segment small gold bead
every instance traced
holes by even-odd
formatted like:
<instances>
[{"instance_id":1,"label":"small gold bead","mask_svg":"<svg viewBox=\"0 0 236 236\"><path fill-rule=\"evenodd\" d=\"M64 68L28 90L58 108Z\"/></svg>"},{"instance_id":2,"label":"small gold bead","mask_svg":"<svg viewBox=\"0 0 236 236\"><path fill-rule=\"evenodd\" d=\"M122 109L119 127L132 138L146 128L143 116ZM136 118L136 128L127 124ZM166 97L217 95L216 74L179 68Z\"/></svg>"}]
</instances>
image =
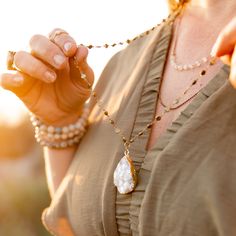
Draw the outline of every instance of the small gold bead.
<instances>
[{"instance_id":1,"label":"small gold bead","mask_svg":"<svg viewBox=\"0 0 236 236\"><path fill-rule=\"evenodd\" d=\"M96 92L93 92L92 95L93 97L97 97L97 96Z\"/></svg>"},{"instance_id":2,"label":"small gold bead","mask_svg":"<svg viewBox=\"0 0 236 236\"><path fill-rule=\"evenodd\" d=\"M127 141L125 137L122 137L123 142L126 143L127 143Z\"/></svg>"},{"instance_id":3,"label":"small gold bead","mask_svg":"<svg viewBox=\"0 0 236 236\"><path fill-rule=\"evenodd\" d=\"M216 62L216 58L214 56L210 61L210 66L214 65Z\"/></svg>"},{"instance_id":4,"label":"small gold bead","mask_svg":"<svg viewBox=\"0 0 236 236\"><path fill-rule=\"evenodd\" d=\"M112 119L108 120L110 121L110 124L114 124L115 123Z\"/></svg>"},{"instance_id":5,"label":"small gold bead","mask_svg":"<svg viewBox=\"0 0 236 236\"><path fill-rule=\"evenodd\" d=\"M118 134L122 131L120 129L116 128L115 131L116 134Z\"/></svg>"},{"instance_id":6,"label":"small gold bead","mask_svg":"<svg viewBox=\"0 0 236 236\"><path fill-rule=\"evenodd\" d=\"M170 110L170 108L169 107L165 107L164 111L165 110L167 112L171 111Z\"/></svg>"},{"instance_id":7,"label":"small gold bead","mask_svg":"<svg viewBox=\"0 0 236 236\"><path fill-rule=\"evenodd\" d=\"M173 104L175 105L179 103L179 99L175 99L177 100L174 100Z\"/></svg>"},{"instance_id":8,"label":"small gold bead","mask_svg":"<svg viewBox=\"0 0 236 236\"><path fill-rule=\"evenodd\" d=\"M131 143L135 142L134 141L134 139L132 139L128 142Z\"/></svg>"},{"instance_id":9,"label":"small gold bead","mask_svg":"<svg viewBox=\"0 0 236 236\"><path fill-rule=\"evenodd\" d=\"M142 131L138 133L138 136L142 136L143 135L143 131Z\"/></svg>"}]
</instances>

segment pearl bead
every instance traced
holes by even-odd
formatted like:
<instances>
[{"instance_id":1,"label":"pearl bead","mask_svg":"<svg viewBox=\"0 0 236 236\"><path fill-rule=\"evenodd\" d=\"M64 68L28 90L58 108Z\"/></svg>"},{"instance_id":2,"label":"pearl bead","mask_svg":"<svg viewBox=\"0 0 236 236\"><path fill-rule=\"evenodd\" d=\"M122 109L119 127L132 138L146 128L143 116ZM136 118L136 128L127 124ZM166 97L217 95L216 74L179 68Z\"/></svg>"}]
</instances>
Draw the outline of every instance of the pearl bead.
<instances>
[{"instance_id":1,"label":"pearl bead","mask_svg":"<svg viewBox=\"0 0 236 236\"><path fill-rule=\"evenodd\" d=\"M54 136L55 140L59 140L60 139L60 135L59 134L55 134Z\"/></svg>"},{"instance_id":2,"label":"pearl bead","mask_svg":"<svg viewBox=\"0 0 236 236\"><path fill-rule=\"evenodd\" d=\"M47 130L47 126L46 125L42 125L39 127L40 131L46 131Z\"/></svg>"},{"instance_id":3,"label":"pearl bead","mask_svg":"<svg viewBox=\"0 0 236 236\"><path fill-rule=\"evenodd\" d=\"M62 134L61 137L64 141L65 140L68 138L68 135L66 134Z\"/></svg>"},{"instance_id":4,"label":"pearl bead","mask_svg":"<svg viewBox=\"0 0 236 236\"><path fill-rule=\"evenodd\" d=\"M71 124L70 126L69 124L69 129L70 131L74 131L75 129L75 125Z\"/></svg>"},{"instance_id":5,"label":"pearl bead","mask_svg":"<svg viewBox=\"0 0 236 236\"><path fill-rule=\"evenodd\" d=\"M67 143L65 142L61 142L60 146L62 147L60 148L66 148L67 147Z\"/></svg>"},{"instance_id":6,"label":"pearl bead","mask_svg":"<svg viewBox=\"0 0 236 236\"><path fill-rule=\"evenodd\" d=\"M69 138L72 138L74 135L74 133L70 132L68 135Z\"/></svg>"},{"instance_id":7,"label":"pearl bead","mask_svg":"<svg viewBox=\"0 0 236 236\"><path fill-rule=\"evenodd\" d=\"M62 130L63 133L68 133L69 132L69 128L67 127L63 127Z\"/></svg>"},{"instance_id":8,"label":"pearl bead","mask_svg":"<svg viewBox=\"0 0 236 236\"><path fill-rule=\"evenodd\" d=\"M53 126L49 126L47 129L48 132L50 133L54 133L55 129Z\"/></svg>"}]
</instances>

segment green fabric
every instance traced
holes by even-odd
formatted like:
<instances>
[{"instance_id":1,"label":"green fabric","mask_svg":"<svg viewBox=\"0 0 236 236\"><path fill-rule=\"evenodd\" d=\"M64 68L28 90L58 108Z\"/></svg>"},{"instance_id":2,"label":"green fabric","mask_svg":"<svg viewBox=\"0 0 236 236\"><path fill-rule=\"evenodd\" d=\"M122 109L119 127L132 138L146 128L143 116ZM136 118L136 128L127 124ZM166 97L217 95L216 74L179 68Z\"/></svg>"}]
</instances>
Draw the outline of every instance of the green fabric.
<instances>
[{"instance_id":1,"label":"green fabric","mask_svg":"<svg viewBox=\"0 0 236 236\"><path fill-rule=\"evenodd\" d=\"M99 108L91 100L90 128L81 142L75 157L50 206L44 211L42 218L44 225L56 236L131 236L227 236L236 235L236 228L234 224L236 217L236 144L236 93L227 80L230 69L225 65L216 76L210 81L157 141L152 149L147 152L145 149L149 136L148 132L135 141L130 150L132 158L139 173L139 182L137 188L132 194L120 195L116 190L113 184L113 172L123 155L123 145L120 137L115 134L113 129L103 116ZM172 34L172 25L167 25L134 42L113 57L104 70L96 88L98 95L103 102L105 106L127 137L132 137L145 127L153 118L158 95L159 84L163 72Z\"/></svg>"}]
</instances>

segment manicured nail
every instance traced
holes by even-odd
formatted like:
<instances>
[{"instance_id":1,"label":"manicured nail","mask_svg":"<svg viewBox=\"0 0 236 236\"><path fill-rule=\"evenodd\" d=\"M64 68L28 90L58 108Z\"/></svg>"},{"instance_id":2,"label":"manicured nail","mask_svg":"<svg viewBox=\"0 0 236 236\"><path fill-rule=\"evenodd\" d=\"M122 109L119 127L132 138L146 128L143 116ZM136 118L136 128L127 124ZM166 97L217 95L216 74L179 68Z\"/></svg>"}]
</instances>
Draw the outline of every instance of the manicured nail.
<instances>
[{"instance_id":1,"label":"manicured nail","mask_svg":"<svg viewBox=\"0 0 236 236\"><path fill-rule=\"evenodd\" d=\"M58 54L54 56L54 60L57 65L62 65L65 61L65 57L62 56Z\"/></svg>"},{"instance_id":2,"label":"manicured nail","mask_svg":"<svg viewBox=\"0 0 236 236\"><path fill-rule=\"evenodd\" d=\"M50 71L46 71L45 74L45 76L48 82L54 82L56 79L56 74L55 73Z\"/></svg>"},{"instance_id":3,"label":"manicured nail","mask_svg":"<svg viewBox=\"0 0 236 236\"><path fill-rule=\"evenodd\" d=\"M68 42L64 44L64 48L67 52L68 51L72 48L72 43Z\"/></svg>"},{"instance_id":4,"label":"manicured nail","mask_svg":"<svg viewBox=\"0 0 236 236\"><path fill-rule=\"evenodd\" d=\"M217 52L218 48L217 49L217 44L214 44L214 45L212 49L210 54L212 57L216 57Z\"/></svg>"},{"instance_id":5,"label":"manicured nail","mask_svg":"<svg viewBox=\"0 0 236 236\"><path fill-rule=\"evenodd\" d=\"M13 84L17 86L19 86L23 84L23 79L24 81L23 77L19 76L15 76L14 78L13 76Z\"/></svg>"}]
</instances>

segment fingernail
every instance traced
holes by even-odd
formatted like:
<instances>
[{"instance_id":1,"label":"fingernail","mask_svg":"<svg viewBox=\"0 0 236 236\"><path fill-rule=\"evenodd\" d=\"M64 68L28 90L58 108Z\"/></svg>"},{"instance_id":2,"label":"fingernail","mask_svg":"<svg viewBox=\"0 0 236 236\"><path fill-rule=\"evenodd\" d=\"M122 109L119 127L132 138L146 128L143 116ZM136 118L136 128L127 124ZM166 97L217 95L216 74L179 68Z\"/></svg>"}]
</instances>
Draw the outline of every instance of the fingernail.
<instances>
[{"instance_id":1,"label":"fingernail","mask_svg":"<svg viewBox=\"0 0 236 236\"><path fill-rule=\"evenodd\" d=\"M13 84L18 86L23 84L23 77L19 76L15 76L14 78L13 76Z\"/></svg>"},{"instance_id":2,"label":"fingernail","mask_svg":"<svg viewBox=\"0 0 236 236\"><path fill-rule=\"evenodd\" d=\"M65 61L65 57L62 56L58 54L54 56L54 60L57 65L62 65Z\"/></svg>"},{"instance_id":3,"label":"fingernail","mask_svg":"<svg viewBox=\"0 0 236 236\"><path fill-rule=\"evenodd\" d=\"M67 52L68 51L72 48L72 43L68 42L64 44L64 48Z\"/></svg>"},{"instance_id":4,"label":"fingernail","mask_svg":"<svg viewBox=\"0 0 236 236\"><path fill-rule=\"evenodd\" d=\"M54 72L48 71L46 71L45 74L46 79L50 82L54 82L56 80L56 76Z\"/></svg>"},{"instance_id":5,"label":"fingernail","mask_svg":"<svg viewBox=\"0 0 236 236\"><path fill-rule=\"evenodd\" d=\"M217 44L214 44L213 48L212 49L210 54L212 57L216 57L217 51Z\"/></svg>"}]
</instances>

